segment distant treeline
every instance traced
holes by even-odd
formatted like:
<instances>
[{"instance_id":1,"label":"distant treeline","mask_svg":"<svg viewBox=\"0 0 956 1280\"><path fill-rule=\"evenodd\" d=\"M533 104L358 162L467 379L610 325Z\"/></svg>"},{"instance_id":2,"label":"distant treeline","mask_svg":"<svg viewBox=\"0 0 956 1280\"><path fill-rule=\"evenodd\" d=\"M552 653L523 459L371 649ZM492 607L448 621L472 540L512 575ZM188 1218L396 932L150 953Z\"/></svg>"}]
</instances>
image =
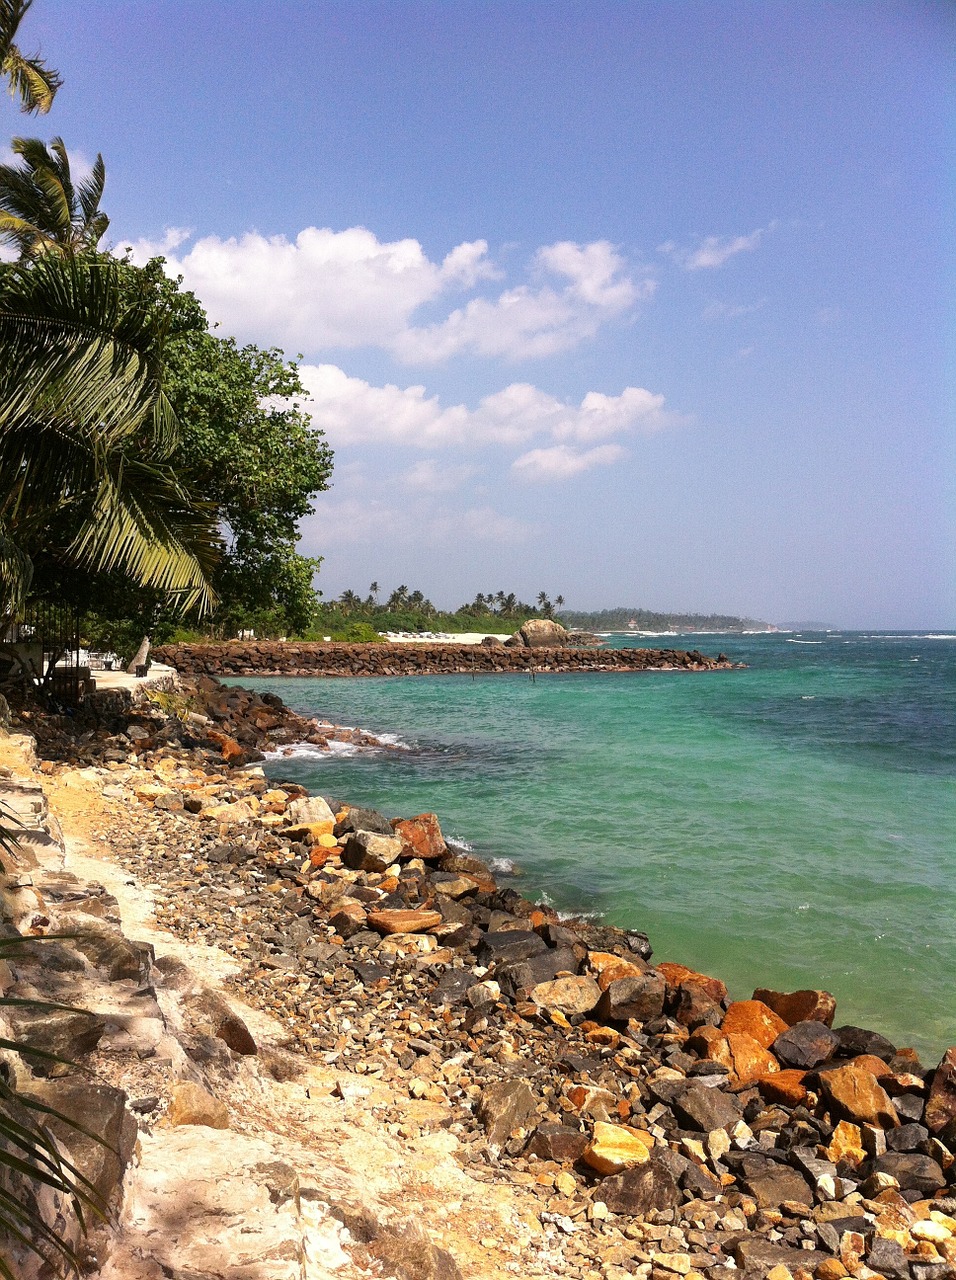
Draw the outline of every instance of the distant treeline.
<instances>
[{"instance_id":1,"label":"distant treeline","mask_svg":"<svg viewBox=\"0 0 956 1280\"><path fill-rule=\"evenodd\" d=\"M569 629L596 631L640 631L661 632L670 631L739 632L775 629L771 623L733 616L654 612L644 609L618 607L595 612L581 612L562 610L556 617Z\"/></svg>"}]
</instances>

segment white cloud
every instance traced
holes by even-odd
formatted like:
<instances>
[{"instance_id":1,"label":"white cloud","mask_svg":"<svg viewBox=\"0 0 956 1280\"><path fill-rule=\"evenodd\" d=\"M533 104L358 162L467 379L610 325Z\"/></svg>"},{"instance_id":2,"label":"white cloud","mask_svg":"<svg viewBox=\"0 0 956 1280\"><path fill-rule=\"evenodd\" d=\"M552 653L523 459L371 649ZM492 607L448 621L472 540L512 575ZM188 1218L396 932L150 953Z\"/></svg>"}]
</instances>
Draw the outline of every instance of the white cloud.
<instances>
[{"instance_id":1,"label":"white cloud","mask_svg":"<svg viewBox=\"0 0 956 1280\"><path fill-rule=\"evenodd\" d=\"M614 444L603 445L587 450L581 450L569 445L560 444L549 447L534 449L522 455L512 463L512 470L522 478L534 482L545 482L565 480L597 466L608 466L625 458L627 452L622 446Z\"/></svg>"},{"instance_id":2,"label":"white cloud","mask_svg":"<svg viewBox=\"0 0 956 1280\"><path fill-rule=\"evenodd\" d=\"M731 258L742 252L747 252L756 249L766 234L774 229L777 224L774 220L765 228L759 228L748 234L734 237L709 236L702 239L695 249L684 248L671 241L659 246L659 252L671 257L687 271L720 268Z\"/></svg>"},{"instance_id":3,"label":"white cloud","mask_svg":"<svg viewBox=\"0 0 956 1280\"><path fill-rule=\"evenodd\" d=\"M523 447L537 437L586 444L637 431L647 435L677 421L676 415L664 412L664 397L641 388L627 387L618 397L589 391L579 405L569 404L529 383L514 383L482 399L474 410L462 404L443 407L437 396L427 396L421 384L402 388L393 384L377 387L332 365L303 365L299 372L309 397L302 403L315 425L325 431L332 446L386 443L427 449L452 446L475 448L497 445Z\"/></svg>"},{"instance_id":4,"label":"white cloud","mask_svg":"<svg viewBox=\"0 0 956 1280\"><path fill-rule=\"evenodd\" d=\"M203 237L184 249L188 233L171 228L160 241L140 240L132 246L136 262L163 253L170 275L182 274L188 287L200 297L211 318L237 337L313 353L332 348L381 347L407 362L436 362L461 352L518 359L553 355L592 337L604 322L625 312L653 291L653 280L633 281L619 252L605 240L583 245L565 241L538 249L531 262L536 284L518 283L494 297L476 296L429 324L415 324L416 312L453 290L468 292L503 275L489 257L485 239L457 245L439 263L429 259L418 239L381 242L371 231L358 226L339 232L309 226L293 240L251 232L237 238Z\"/></svg>"},{"instance_id":5,"label":"white cloud","mask_svg":"<svg viewBox=\"0 0 956 1280\"><path fill-rule=\"evenodd\" d=\"M301 548L307 555L314 544L322 549L367 544L413 545L418 546L439 545L451 539L468 539L482 542L515 544L527 542L537 533L537 526L521 519L502 514L489 505L458 508L439 503L429 506L420 501L413 505L393 505L390 501L371 495L365 495L361 498L323 498L321 513L307 518L303 523Z\"/></svg>"},{"instance_id":6,"label":"white cloud","mask_svg":"<svg viewBox=\"0 0 956 1280\"><path fill-rule=\"evenodd\" d=\"M476 474L476 468L468 464L452 465L440 462L434 458L426 458L415 463L399 475L398 480L400 485L422 492L437 493L455 491Z\"/></svg>"}]
</instances>

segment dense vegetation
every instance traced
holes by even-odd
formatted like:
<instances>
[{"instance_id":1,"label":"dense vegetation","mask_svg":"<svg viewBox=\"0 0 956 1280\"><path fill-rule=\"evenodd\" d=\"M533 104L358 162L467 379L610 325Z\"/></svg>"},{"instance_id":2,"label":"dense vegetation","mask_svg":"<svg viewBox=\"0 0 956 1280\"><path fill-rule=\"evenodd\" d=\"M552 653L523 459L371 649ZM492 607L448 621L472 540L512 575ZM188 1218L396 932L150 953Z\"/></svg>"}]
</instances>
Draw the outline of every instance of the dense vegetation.
<instances>
[{"instance_id":1,"label":"dense vegetation","mask_svg":"<svg viewBox=\"0 0 956 1280\"><path fill-rule=\"evenodd\" d=\"M660 613L643 609L619 607L595 612L561 611L560 620L568 628L600 632L609 631L688 632L737 632L771 630L772 624L747 618L712 614Z\"/></svg>"},{"instance_id":2,"label":"dense vegetation","mask_svg":"<svg viewBox=\"0 0 956 1280\"><path fill-rule=\"evenodd\" d=\"M564 602L560 595L553 604L545 591L539 592L535 604L524 603L512 592L478 593L474 599L453 611L441 611L419 590L411 590L403 583L382 600L378 582L373 582L364 597L353 590L346 590L335 600L321 603L317 609L314 623L307 633L308 638L330 637L337 640L354 641L373 641L383 632L446 632L458 634L470 632L511 633L531 618L552 618L556 607Z\"/></svg>"}]
</instances>

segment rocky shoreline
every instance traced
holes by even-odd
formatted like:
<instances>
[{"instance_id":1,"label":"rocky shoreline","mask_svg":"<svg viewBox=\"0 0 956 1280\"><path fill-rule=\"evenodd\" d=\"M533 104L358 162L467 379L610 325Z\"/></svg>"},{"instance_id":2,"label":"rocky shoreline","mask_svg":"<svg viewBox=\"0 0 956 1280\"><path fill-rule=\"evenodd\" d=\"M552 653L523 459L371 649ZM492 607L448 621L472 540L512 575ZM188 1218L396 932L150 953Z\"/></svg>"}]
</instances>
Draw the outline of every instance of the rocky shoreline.
<instances>
[{"instance_id":1,"label":"rocky shoreline","mask_svg":"<svg viewBox=\"0 0 956 1280\"><path fill-rule=\"evenodd\" d=\"M79 765L112 809L102 831L119 863L154 894L157 923L187 941L209 944L235 957L234 991L287 1027L288 1048L343 1074L342 1095L384 1087L432 1111L427 1123L455 1140L456 1158L471 1181L510 1190L532 1204L534 1223L516 1235L514 1262L491 1272L659 1280L713 1278L943 1280L956 1274L956 1048L932 1069L874 1031L837 1024L834 999L823 991L755 991L751 1000L731 1001L720 980L653 957L647 937L578 920L562 921L475 857L445 842L435 814L392 818L267 777L251 761L284 742L329 740L345 730L296 718L279 700L201 679L176 691L140 694L136 702L99 694L88 727L35 718L17 724L37 735L47 779ZM415 1264L381 1264L385 1273L417 1280L465 1275L450 1248ZM375 1121L391 1134L414 1142L424 1128L393 1103ZM255 1053L257 1045L225 1020L215 1035L227 1060ZM147 1132L175 1105L173 1081L138 1125Z\"/></svg>"},{"instance_id":2,"label":"rocky shoreline","mask_svg":"<svg viewBox=\"0 0 956 1280\"><path fill-rule=\"evenodd\" d=\"M156 659L176 668L182 675L326 677L394 676L511 673L522 674L592 672L702 671L729 670L737 666L722 654L713 659L696 650L656 649L599 649L561 645L533 645L424 643L413 646L396 644L293 643L274 641L185 644L159 646L152 651Z\"/></svg>"}]
</instances>

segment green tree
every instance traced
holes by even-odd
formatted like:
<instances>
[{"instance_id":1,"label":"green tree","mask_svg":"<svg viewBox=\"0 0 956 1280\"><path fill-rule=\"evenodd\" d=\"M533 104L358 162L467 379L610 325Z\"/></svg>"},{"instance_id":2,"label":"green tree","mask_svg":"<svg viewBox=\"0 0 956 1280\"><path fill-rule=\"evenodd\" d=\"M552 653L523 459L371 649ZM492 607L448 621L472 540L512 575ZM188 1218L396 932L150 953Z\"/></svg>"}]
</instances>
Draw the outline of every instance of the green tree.
<instances>
[{"instance_id":1,"label":"green tree","mask_svg":"<svg viewBox=\"0 0 956 1280\"><path fill-rule=\"evenodd\" d=\"M42 114L48 112L61 82L57 72L45 66L41 59L24 56L15 42L20 24L31 6L33 0L0 0L0 77L8 79L10 95L19 99L22 111Z\"/></svg>"},{"instance_id":2,"label":"green tree","mask_svg":"<svg viewBox=\"0 0 956 1280\"><path fill-rule=\"evenodd\" d=\"M125 262L121 268L132 295L145 294L149 309L170 326L164 349L164 388L180 422L179 440L170 459L188 492L215 511L225 548L212 580L219 600L213 622L223 630L247 625L262 626L260 619L269 614L279 632L304 632L311 624L318 601L312 582L321 561L297 553L300 521L311 512L314 497L329 487L333 455L321 432L313 429L299 402L305 395L295 363L286 361L281 350L238 345L235 340L212 333L204 309L193 294L165 275L161 257L141 268Z\"/></svg>"},{"instance_id":3,"label":"green tree","mask_svg":"<svg viewBox=\"0 0 956 1280\"><path fill-rule=\"evenodd\" d=\"M71 253L95 249L109 226L109 217L99 208L105 184L105 167L99 153L89 175L78 182L73 181L69 157L63 140L57 136L48 146L39 139L15 137L11 144L13 152L22 158L22 163L0 165L0 242L15 246L22 258L50 252Z\"/></svg>"},{"instance_id":4,"label":"green tree","mask_svg":"<svg viewBox=\"0 0 956 1280\"><path fill-rule=\"evenodd\" d=\"M199 510L169 464L177 442L177 419L162 389L163 328L158 317L121 287L119 265L109 260L44 255L28 264L0 268L0 616L18 610L30 586L35 564L80 570L85 574L118 572L134 582L176 599L183 607L208 606L212 598L209 580L219 539L209 511Z\"/></svg>"}]
</instances>

